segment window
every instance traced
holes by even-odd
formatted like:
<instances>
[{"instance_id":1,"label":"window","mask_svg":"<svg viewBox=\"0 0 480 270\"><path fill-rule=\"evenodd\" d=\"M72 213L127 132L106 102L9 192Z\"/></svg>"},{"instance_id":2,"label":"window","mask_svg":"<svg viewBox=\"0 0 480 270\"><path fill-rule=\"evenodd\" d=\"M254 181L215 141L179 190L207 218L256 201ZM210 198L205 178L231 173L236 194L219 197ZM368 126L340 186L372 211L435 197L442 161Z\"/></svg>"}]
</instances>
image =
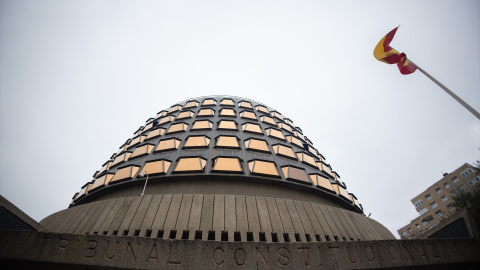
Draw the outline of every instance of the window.
<instances>
[{"instance_id":1,"label":"window","mask_svg":"<svg viewBox=\"0 0 480 270\"><path fill-rule=\"evenodd\" d=\"M233 136L222 136L224 135L217 137L216 144L215 146L217 147L228 148L240 148L237 137Z\"/></svg>"},{"instance_id":2,"label":"window","mask_svg":"<svg viewBox=\"0 0 480 270\"><path fill-rule=\"evenodd\" d=\"M409 227L408 232L411 234L413 234L413 230L410 228Z\"/></svg>"},{"instance_id":3,"label":"window","mask_svg":"<svg viewBox=\"0 0 480 270\"><path fill-rule=\"evenodd\" d=\"M235 106L235 104L233 100L231 99L223 99L220 104L220 105L231 106Z\"/></svg>"},{"instance_id":4,"label":"window","mask_svg":"<svg viewBox=\"0 0 480 270\"><path fill-rule=\"evenodd\" d=\"M444 186L445 189L449 189L451 185L449 184L451 183L445 183Z\"/></svg>"},{"instance_id":5,"label":"window","mask_svg":"<svg viewBox=\"0 0 480 270\"><path fill-rule=\"evenodd\" d=\"M244 111L240 113L241 118L251 119L253 120L257 120L255 114L255 113L248 111Z\"/></svg>"},{"instance_id":6,"label":"window","mask_svg":"<svg viewBox=\"0 0 480 270\"><path fill-rule=\"evenodd\" d=\"M419 211L418 212L420 216L428 212L429 211L427 207L425 207Z\"/></svg>"},{"instance_id":7,"label":"window","mask_svg":"<svg viewBox=\"0 0 480 270\"><path fill-rule=\"evenodd\" d=\"M290 125L290 126L294 126L294 124L290 119L286 118L284 118L284 122Z\"/></svg>"},{"instance_id":8,"label":"window","mask_svg":"<svg viewBox=\"0 0 480 270\"><path fill-rule=\"evenodd\" d=\"M100 187L107 185L111 180L113 178L114 174L110 174L108 173L96 179L93 184L91 188L91 190L93 190Z\"/></svg>"},{"instance_id":9,"label":"window","mask_svg":"<svg viewBox=\"0 0 480 270\"><path fill-rule=\"evenodd\" d=\"M146 171L148 175L153 175L166 174L171 164L171 162L167 160L152 160L154 161L149 161L145 163L145 166L141 169L142 172Z\"/></svg>"},{"instance_id":10,"label":"window","mask_svg":"<svg viewBox=\"0 0 480 270\"><path fill-rule=\"evenodd\" d=\"M117 171L113 177L110 182L113 182L123 180L128 180L133 178L139 169L141 167L132 165L130 166L124 167L117 170Z\"/></svg>"},{"instance_id":11,"label":"window","mask_svg":"<svg viewBox=\"0 0 480 270\"><path fill-rule=\"evenodd\" d=\"M400 233L401 238L402 237L406 236L406 232L404 231Z\"/></svg>"},{"instance_id":12,"label":"window","mask_svg":"<svg viewBox=\"0 0 480 270\"><path fill-rule=\"evenodd\" d=\"M456 196L457 192L455 190L451 190L453 191L450 191L450 195L453 197Z\"/></svg>"},{"instance_id":13,"label":"window","mask_svg":"<svg viewBox=\"0 0 480 270\"><path fill-rule=\"evenodd\" d=\"M274 111L270 113L272 114L271 115L276 118L281 120L285 119L283 117L279 112Z\"/></svg>"},{"instance_id":14,"label":"window","mask_svg":"<svg viewBox=\"0 0 480 270\"><path fill-rule=\"evenodd\" d=\"M448 199L445 195L441 197L442 201L444 202L448 201Z\"/></svg>"},{"instance_id":15,"label":"window","mask_svg":"<svg viewBox=\"0 0 480 270\"><path fill-rule=\"evenodd\" d=\"M163 128L159 128L154 130L153 130L149 132L147 138L146 136L145 140L149 140L155 138L156 138L164 134L165 133L165 129Z\"/></svg>"},{"instance_id":16,"label":"window","mask_svg":"<svg viewBox=\"0 0 480 270\"><path fill-rule=\"evenodd\" d=\"M154 145L152 144L147 144L137 147L131 156L130 159L132 159L136 158L150 154L153 149L154 149Z\"/></svg>"},{"instance_id":17,"label":"window","mask_svg":"<svg viewBox=\"0 0 480 270\"><path fill-rule=\"evenodd\" d=\"M255 175L270 176L279 177L279 175L274 163L269 161L254 160L249 162L248 161L248 166L251 173L251 174Z\"/></svg>"},{"instance_id":18,"label":"window","mask_svg":"<svg viewBox=\"0 0 480 270\"><path fill-rule=\"evenodd\" d=\"M278 126L277 125L274 119L268 116L261 116L260 119L263 122L274 126Z\"/></svg>"},{"instance_id":19,"label":"window","mask_svg":"<svg viewBox=\"0 0 480 270\"><path fill-rule=\"evenodd\" d=\"M437 211L439 212L436 212L437 217L442 217L443 216L443 212L441 211Z\"/></svg>"},{"instance_id":20,"label":"window","mask_svg":"<svg viewBox=\"0 0 480 270\"><path fill-rule=\"evenodd\" d=\"M464 179L465 178L469 175L474 172L471 168L469 168L465 170L461 173L461 175Z\"/></svg>"},{"instance_id":21,"label":"window","mask_svg":"<svg viewBox=\"0 0 480 270\"><path fill-rule=\"evenodd\" d=\"M180 158L174 171L174 173L188 173L203 172L206 164L206 160L202 158L198 157L183 157L185 158Z\"/></svg>"},{"instance_id":22,"label":"window","mask_svg":"<svg viewBox=\"0 0 480 270\"><path fill-rule=\"evenodd\" d=\"M300 140L305 141L305 138L301 132L295 130L294 133L294 135L300 139Z\"/></svg>"},{"instance_id":23,"label":"window","mask_svg":"<svg viewBox=\"0 0 480 270\"><path fill-rule=\"evenodd\" d=\"M278 126L282 129L287 131L291 133L293 133L293 132L292 128L288 125L284 123L279 123L279 125Z\"/></svg>"},{"instance_id":24,"label":"window","mask_svg":"<svg viewBox=\"0 0 480 270\"><path fill-rule=\"evenodd\" d=\"M218 115L223 116L230 116L235 117L236 115L234 110L232 109L221 109L220 112L220 114Z\"/></svg>"},{"instance_id":25,"label":"window","mask_svg":"<svg viewBox=\"0 0 480 270\"><path fill-rule=\"evenodd\" d=\"M339 195L349 200L351 200L351 199L348 195L348 194L347 190L340 185L336 184L332 184L332 186L338 195Z\"/></svg>"},{"instance_id":26,"label":"window","mask_svg":"<svg viewBox=\"0 0 480 270\"><path fill-rule=\"evenodd\" d=\"M414 226L416 226L416 228L420 228L420 225L418 223Z\"/></svg>"},{"instance_id":27,"label":"window","mask_svg":"<svg viewBox=\"0 0 480 270\"><path fill-rule=\"evenodd\" d=\"M202 104L202 106L211 106L216 105L216 101L213 99L205 99Z\"/></svg>"},{"instance_id":28,"label":"window","mask_svg":"<svg viewBox=\"0 0 480 270\"><path fill-rule=\"evenodd\" d=\"M168 114L178 111L182 109L182 106L178 105L174 105L176 106L172 106L168 112Z\"/></svg>"},{"instance_id":29,"label":"window","mask_svg":"<svg viewBox=\"0 0 480 270\"><path fill-rule=\"evenodd\" d=\"M315 186L335 192L329 179L326 178L317 174L310 174L309 176Z\"/></svg>"},{"instance_id":30,"label":"window","mask_svg":"<svg viewBox=\"0 0 480 270\"><path fill-rule=\"evenodd\" d=\"M241 101L239 105L239 106L244 108L248 108L252 109L253 108L250 102L245 101Z\"/></svg>"},{"instance_id":31,"label":"window","mask_svg":"<svg viewBox=\"0 0 480 270\"><path fill-rule=\"evenodd\" d=\"M333 176L332 173L330 165L327 164L323 162L316 162L316 163L320 170L321 170Z\"/></svg>"},{"instance_id":32,"label":"window","mask_svg":"<svg viewBox=\"0 0 480 270\"><path fill-rule=\"evenodd\" d=\"M243 173L243 171L240 160L238 158L232 157L217 157L213 162L212 172L220 172L239 173Z\"/></svg>"},{"instance_id":33,"label":"window","mask_svg":"<svg viewBox=\"0 0 480 270\"><path fill-rule=\"evenodd\" d=\"M186 109L187 108L191 108L198 107L199 103L196 101L190 101L186 103L184 108Z\"/></svg>"},{"instance_id":34,"label":"window","mask_svg":"<svg viewBox=\"0 0 480 270\"><path fill-rule=\"evenodd\" d=\"M143 132L147 131L154 127L154 125L158 124L155 122L151 122L147 124L143 130Z\"/></svg>"},{"instance_id":35,"label":"window","mask_svg":"<svg viewBox=\"0 0 480 270\"><path fill-rule=\"evenodd\" d=\"M298 138L291 136L287 136L287 141L294 145L295 145L303 149L304 147L303 148L303 144Z\"/></svg>"},{"instance_id":36,"label":"window","mask_svg":"<svg viewBox=\"0 0 480 270\"><path fill-rule=\"evenodd\" d=\"M158 125L166 124L167 123L171 122L176 118L173 116L166 116L168 117L164 117L160 119L159 120Z\"/></svg>"},{"instance_id":37,"label":"window","mask_svg":"<svg viewBox=\"0 0 480 270\"><path fill-rule=\"evenodd\" d=\"M253 139L249 139L245 141L245 145L247 150L251 150L255 151L271 153L268 147L267 142L263 140Z\"/></svg>"},{"instance_id":38,"label":"window","mask_svg":"<svg viewBox=\"0 0 480 270\"><path fill-rule=\"evenodd\" d=\"M453 177L455 178L452 178L452 183L456 184L457 182L458 184L459 180L457 177Z\"/></svg>"},{"instance_id":39,"label":"window","mask_svg":"<svg viewBox=\"0 0 480 270\"><path fill-rule=\"evenodd\" d=\"M269 112L267 108L263 106L259 105L258 104L255 108L256 110L264 113L269 114Z\"/></svg>"},{"instance_id":40,"label":"window","mask_svg":"<svg viewBox=\"0 0 480 270\"><path fill-rule=\"evenodd\" d=\"M142 142L143 142L146 137L147 136L141 135L143 136L138 136L132 139L127 148L130 148L136 145L141 143Z\"/></svg>"},{"instance_id":41,"label":"window","mask_svg":"<svg viewBox=\"0 0 480 270\"><path fill-rule=\"evenodd\" d=\"M472 186L479 182L480 180L480 176L476 176L476 177L472 179L467 182L470 186Z\"/></svg>"},{"instance_id":42,"label":"window","mask_svg":"<svg viewBox=\"0 0 480 270\"><path fill-rule=\"evenodd\" d=\"M297 181L299 181L305 183L311 184L311 182L308 177L305 171L305 170L291 166L283 166L281 169L286 179Z\"/></svg>"},{"instance_id":43,"label":"window","mask_svg":"<svg viewBox=\"0 0 480 270\"><path fill-rule=\"evenodd\" d=\"M431 208L434 209L439 205L435 202L434 202L430 204Z\"/></svg>"},{"instance_id":44,"label":"window","mask_svg":"<svg viewBox=\"0 0 480 270\"><path fill-rule=\"evenodd\" d=\"M420 229L419 234L423 234L425 232L421 230Z\"/></svg>"},{"instance_id":45,"label":"window","mask_svg":"<svg viewBox=\"0 0 480 270\"><path fill-rule=\"evenodd\" d=\"M454 211L455 209L455 207L454 206L450 204L451 205L448 205L449 212L450 211Z\"/></svg>"},{"instance_id":46,"label":"window","mask_svg":"<svg viewBox=\"0 0 480 270\"><path fill-rule=\"evenodd\" d=\"M112 161L107 161L107 162L103 164L102 168L100 169L99 174L103 173L103 172L108 170L110 167L112 163Z\"/></svg>"},{"instance_id":47,"label":"window","mask_svg":"<svg viewBox=\"0 0 480 270\"><path fill-rule=\"evenodd\" d=\"M435 190L437 193L438 194L439 194L443 192L440 188L436 188Z\"/></svg>"},{"instance_id":48,"label":"window","mask_svg":"<svg viewBox=\"0 0 480 270\"><path fill-rule=\"evenodd\" d=\"M197 116L201 117L202 116L214 116L214 110L209 108L205 109L202 109L199 111Z\"/></svg>"},{"instance_id":49,"label":"window","mask_svg":"<svg viewBox=\"0 0 480 270\"><path fill-rule=\"evenodd\" d=\"M174 133L183 132L188 128L188 124L183 123L180 123L176 124L172 124L166 133L166 134L170 134Z\"/></svg>"},{"instance_id":50,"label":"window","mask_svg":"<svg viewBox=\"0 0 480 270\"><path fill-rule=\"evenodd\" d=\"M213 123L207 120L199 120L194 122L191 130L207 130L212 129Z\"/></svg>"},{"instance_id":51,"label":"window","mask_svg":"<svg viewBox=\"0 0 480 270\"><path fill-rule=\"evenodd\" d=\"M163 117L167 115L167 111L162 111L158 113L157 114L155 118L157 119L161 117Z\"/></svg>"},{"instance_id":52,"label":"window","mask_svg":"<svg viewBox=\"0 0 480 270\"><path fill-rule=\"evenodd\" d=\"M208 137L204 136L191 136L189 137L188 137L184 146L184 148L197 148L208 147L210 140Z\"/></svg>"},{"instance_id":53,"label":"window","mask_svg":"<svg viewBox=\"0 0 480 270\"><path fill-rule=\"evenodd\" d=\"M431 200L432 198L433 197L429 194L428 193L425 197L427 201Z\"/></svg>"},{"instance_id":54,"label":"window","mask_svg":"<svg viewBox=\"0 0 480 270\"><path fill-rule=\"evenodd\" d=\"M177 121L179 119L185 119L193 117L194 113L195 112L189 111L185 111L181 112L177 117Z\"/></svg>"},{"instance_id":55,"label":"window","mask_svg":"<svg viewBox=\"0 0 480 270\"><path fill-rule=\"evenodd\" d=\"M263 134L262 131L261 127L257 124L250 123L246 123L242 125L242 130L248 132L254 133Z\"/></svg>"},{"instance_id":56,"label":"window","mask_svg":"<svg viewBox=\"0 0 480 270\"><path fill-rule=\"evenodd\" d=\"M155 150L155 152L160 152L173 150L178 149L179 146L181 141L177 139L173 138L170 139L162 140L161 140Z\"/></svg>"},{"instance_id":57,"label":"window","mask_svg":"<svg viewBox=\"0 0 480 270\"><path fill-rule=\"evenodd\" d=\"M271 128L265 130L268 136L278 139L283 140L285 140L285 137L281 131Z\"/></svg>"},{"instance_id":58,"label":"window","mask_svg":"<svg viewBox=\"0 0 480 270\"><path fill-rule=\"evenodd\" d=\"M273 145L273 149L275 153L276 154L280 156L292 159L297 160L295 153L294 153L292 148L290 147L279 144L275 145Z\"/></svg>"},{"instance_id":59,"label":"window","mask_svg":"<svg viewBox=\"0 0 480 270\"><path fill-rule=\"evenodd\" d=\"M236 122L228 120L221 120L218 124L218 129L231 130L237 130L236 123Z\"/></svg>"},{"instance_id":60,"label":"window","mask_svg":"<svg viewBox=\"0 0 480 270\"><path fill-rule=\"evenodd\" d=\"M301 152L297 152L296 154L299 160L303 163L315 168L318 168L313 157L305 153Z\"/></svg>"},{"instance_id":61,"label":"window","mask_svg":"<svg viewBox=\"0 0 480 270\"><path fill-rule=\"evenodd\" d=\"M111 166L112 167L116 166L117 165L127 161L132 153L130 152L126 152L116 157L113 162Z\"/></svg>"},{"instance_id":62,"label":"window","mask_svg":"<svg viewBox=\"0 0 480 270\"><path fill-rule=\"evenodd\" d=\"M460 187L459 185L459 190L464 191L466 188L464 184L463 183Z\"/></svg>"}]
</instances>

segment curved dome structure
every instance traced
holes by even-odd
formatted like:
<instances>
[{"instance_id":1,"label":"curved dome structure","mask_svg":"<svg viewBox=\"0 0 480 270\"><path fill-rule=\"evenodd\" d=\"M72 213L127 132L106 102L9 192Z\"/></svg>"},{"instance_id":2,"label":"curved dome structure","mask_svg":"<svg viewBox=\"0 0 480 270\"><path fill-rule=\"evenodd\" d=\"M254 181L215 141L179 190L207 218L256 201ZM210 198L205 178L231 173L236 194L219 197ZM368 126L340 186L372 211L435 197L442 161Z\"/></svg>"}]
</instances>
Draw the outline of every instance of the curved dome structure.
<instances>
[{"instance_id":1,"label":"curved dome structure","mask_svg":"<svg viewBox=\"0 0 480 270\"><path fill-rule=\"evenodd\" d=\"M364 216L362 207L355 196L347 191L345 184L301 130L293 121L274 109L255 101L238 97L224 96L209 96L196 98L175 104L146 121L145 126L141 126L95 174L92 181L85 184L75 196L69 208L46 217L40 224L51 232L148 237L194 240L274 242L300 242L373 240L396 239L385 227L373 220Z\"/></svg>"}]
</instances>

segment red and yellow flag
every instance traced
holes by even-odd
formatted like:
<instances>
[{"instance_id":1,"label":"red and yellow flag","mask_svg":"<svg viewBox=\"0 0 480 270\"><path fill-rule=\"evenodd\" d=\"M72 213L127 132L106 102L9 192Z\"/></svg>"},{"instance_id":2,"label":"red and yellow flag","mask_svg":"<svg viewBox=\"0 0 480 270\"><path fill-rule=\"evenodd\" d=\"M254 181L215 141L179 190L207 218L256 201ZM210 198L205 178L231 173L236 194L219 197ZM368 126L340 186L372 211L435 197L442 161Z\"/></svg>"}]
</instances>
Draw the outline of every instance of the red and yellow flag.
<instances>
[{"instance_id":1,"label":"red and yellow flag","mask_svg":"<svg viewBox=\"0 0 480 270\"><path fill-rule=\"evenodd\" d=\"M378 43L374 50L374 57L378 60L385 63L390 64L397 64L401 74L406 75L413 73L417 69L416 66L411 63L407 58L405 53L400 53L391 47L389 45L393 39L398 27L391 31L384 37Z\"/></svg>"}]
</instances>

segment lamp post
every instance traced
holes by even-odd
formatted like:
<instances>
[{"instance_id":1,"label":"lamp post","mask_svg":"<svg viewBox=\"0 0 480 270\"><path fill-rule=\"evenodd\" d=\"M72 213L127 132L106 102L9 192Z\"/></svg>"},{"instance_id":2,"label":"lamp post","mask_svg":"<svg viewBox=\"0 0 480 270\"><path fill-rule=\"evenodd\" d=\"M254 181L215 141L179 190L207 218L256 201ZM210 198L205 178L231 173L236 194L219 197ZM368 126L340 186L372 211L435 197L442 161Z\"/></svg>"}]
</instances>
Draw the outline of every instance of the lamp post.
<instances>
[{"instance_id":1,"label":"lamp post","mask_svg":"<svg viewBox=\"0 0 480 270\"><path fill-rule=\"evenodd\" d=\"M141 178L142 176L143 178L145 173L147 176L143 191L142 190L141 196L144 196L144 192L148 181L148 174L147 171L143 171L143 175L142 173Z\"/></svg>"}]
</instances>

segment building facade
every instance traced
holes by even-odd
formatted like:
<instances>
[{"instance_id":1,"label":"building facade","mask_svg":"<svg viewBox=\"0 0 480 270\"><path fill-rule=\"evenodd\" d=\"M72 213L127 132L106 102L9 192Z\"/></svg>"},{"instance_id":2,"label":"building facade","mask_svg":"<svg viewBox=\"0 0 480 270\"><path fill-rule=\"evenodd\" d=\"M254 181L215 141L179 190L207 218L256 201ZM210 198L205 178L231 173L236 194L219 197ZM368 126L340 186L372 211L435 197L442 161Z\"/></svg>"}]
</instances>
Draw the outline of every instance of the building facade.
<instances>
[{"instance_id":1,"label":"building facade","mask_svg":"<svg viewBox=\"0 0 480 270\"><path fill-rule=\"evenodd\" d=\"M461 192L466 192L471 191L474 186L480 182L480 177L476 168L468 163L465 163L453 172L444 174L443 178L412 199L411 202L417 211L419 216L411 221L409 224L401 228L397 231L402 239L408 239L423 238L428 231L434 228L453 214L456 210L452 204L454 200L453 197Z\"/></svg>"},{"instance_id":2,"label":"building facade","mask_svg":"<svg viewBox=\"0 0 480 270\"><path fill-rule=\"evenodd\" d=\"M382 225L364 215L362 207L354 194L347 191L346 185L325 158L314 146L312 142L293 121L274 109L258 102L238 97L212 96L190 99L176 104L157 113L155 117L148 119L101 167L73 198L69 208L45 218L39 223L51 232L193 240L273 242L299 242L348 241L394 239L393 235Z\"/></svg>"}]
</instances>

